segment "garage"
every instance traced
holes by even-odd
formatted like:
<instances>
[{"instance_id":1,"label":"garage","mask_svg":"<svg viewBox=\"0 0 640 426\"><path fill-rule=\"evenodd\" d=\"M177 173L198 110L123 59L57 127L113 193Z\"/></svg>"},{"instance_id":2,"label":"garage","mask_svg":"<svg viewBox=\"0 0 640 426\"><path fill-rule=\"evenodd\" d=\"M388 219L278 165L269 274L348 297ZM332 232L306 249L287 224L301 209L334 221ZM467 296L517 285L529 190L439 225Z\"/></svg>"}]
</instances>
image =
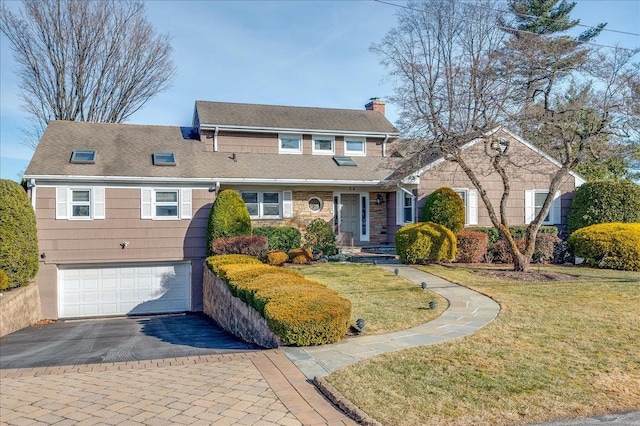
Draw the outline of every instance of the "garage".
<instances>
[{"instance_id":1,"label":"garage","mask_svg":"<svg viewBox=\"0 0 640 426\"><path fill-rule=\"evenodd\" d=\"M190 296L191 270L191 263L162 263L164 264L124 265L105 267L79 267L59 268L58 273L58 312L60 318L74 318L107 316L152 314L189 311L191 304Z\"/></svg>"}]
</instances>

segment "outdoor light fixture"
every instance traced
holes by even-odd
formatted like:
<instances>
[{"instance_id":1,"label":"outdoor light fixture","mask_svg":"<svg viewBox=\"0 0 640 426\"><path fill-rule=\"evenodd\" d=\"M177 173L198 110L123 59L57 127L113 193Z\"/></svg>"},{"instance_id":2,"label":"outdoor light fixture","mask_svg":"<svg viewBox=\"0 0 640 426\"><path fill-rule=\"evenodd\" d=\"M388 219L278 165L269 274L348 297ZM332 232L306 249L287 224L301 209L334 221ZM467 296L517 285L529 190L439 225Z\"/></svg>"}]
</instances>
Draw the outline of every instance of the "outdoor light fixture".
<instances>
[{"instance_id":1,"label":"outdoor light fixture","mask_svg":"<svg viewBox=\"0 0 640 426\"><path fill-rule=\"evenodd\" d=\"M129 245L129 241L125 241L121 243L120 244L121 248L124 249Z\"/></svg>"},{"instance_id":2,"label":"outdoor light fixture","mask_svg":"<svg viewBox=\"0 0 640 426\"><path fill-rule=\"evenodd\" d=\"M394 274L397 276L399 273L399 269L397 268L394 269Z\"/></svg>"},{"instance_id":3,"label":"outdoor light fixture","mask_svg":"<svg viewBox=\"0 0 640 426\"><path fill-rule=\"evenodd\" d=\"M365 322L366 321L362 318L360 318L356 320L356 324L358 331L359 335L360 334L364 332Z\"/></svg>"},{"instance_id":4,"label":"outdoor light fixture","mask_svg":"<svg viewBox=\"0 0 640 426\"><path fill-rule=\"evenodd\" d=\"M40 254L40 258L43 260L47 259L46 258L46 256L45 252L43 252Z\"/></svg>"},{"instance_id":5,"label":"outdoor light fixture","mask_svg":"<svg viewBox=\"0 0 640 426\"><path fill-rule=\"evenodd\" d=\"M385 196L381 193L378 193L376 200L376 203L379 205L384 203L385 202L384 197Z\"/></svg>"},{"instance_id":6,"label":"outdoor light fixture","mask_svg":"<svg viewBox=\"0 0 640 426\"><path fill-rule=\"evenodd\" d=\"M437 307L437 303L433 300L432 299L429 303L429 309L435 309Z\"/></svg>"},{"instance_id":7,"label":"outdoor light fixture","mask_svg":"<svg viewBox=\"0 0 640 426\"><path fill-rule=\"evenodd\" d=\"M427 286L427 283L426 282L422 282L421 284L421 288L424 290L426 290Z\"/></svg>"}]
</instances>

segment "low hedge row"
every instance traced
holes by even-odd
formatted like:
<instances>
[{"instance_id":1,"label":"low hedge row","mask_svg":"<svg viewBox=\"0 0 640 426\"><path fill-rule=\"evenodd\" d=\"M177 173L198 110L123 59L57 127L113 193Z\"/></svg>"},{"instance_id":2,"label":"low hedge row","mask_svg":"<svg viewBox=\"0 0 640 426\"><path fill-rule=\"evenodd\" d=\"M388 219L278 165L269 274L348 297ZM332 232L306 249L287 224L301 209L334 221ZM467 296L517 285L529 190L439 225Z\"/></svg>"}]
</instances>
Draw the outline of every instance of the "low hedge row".
<instances>
[{"instance_id":1,"label":"low hedge row","mask_svg":"<svg viewBox=\"0 0 640 426\"><path fill-rule=\"evenodd\" d=\"M488 247L490 247L499 240L503 239L498 229L494 227L466 227L465 230L477 232L481 232L487 234L489 238ZM515 226L509 227L510 232L513 237L517 239L525 238L527 226L524 225L520 226ZM554 226L541 226L539 229L538 234L550 234L556 236L558 235L558 228Z\"/></svg>"},{"instance_id":2,"label":"low hedge row","mask_svg":"<svg viewBox=\"0 0 640 426\"><path fill-rule=\"evenodd\" d=\"M280 250L286 252L301 246L301 234L300 230L294 227L286 226L264 226L254 228L252 232L253 234L267 237L268 241L268 250Z\"/></svg>"},{"instance_id":3,"label":"low hedge row","mask_svg":"<svg viewBox=\"0 0 640 426\"><path fill-rule=\"evenodd\" d=\"M457 246L456 260L459 262L468 263L478 263L484 260L485 256L487 253L489 237L486 233L468 230L466 229L456 234Z\"/></svg>"},{"instance_id":4,"label":"low hedge row","mask_svg":"<svg viewBox=\"0 0 640 426\"><path fill-rule=\"evenodd\" d=\"M604 268L634 271L640 271L640 223L602 223L581 228L570 235L568 242L575 255L584 258L587 264Z\"/></svg>"},{"instance_id":5,"label":"low hedge row","mask_svg":"<svg viewBox=\"0 0 640 426\"><path fill-rule=\"evenodd\" d=\"M348 330L351 311L351 303L323 284L306 279L294 271L264 264L252 257L236 255L226 255L207 258L207 266L226 283L231 293L258 311L266 320L269 327L282 341L286 345L305 346L336 342L342 339Z\"/></svg>"}]
</instances>

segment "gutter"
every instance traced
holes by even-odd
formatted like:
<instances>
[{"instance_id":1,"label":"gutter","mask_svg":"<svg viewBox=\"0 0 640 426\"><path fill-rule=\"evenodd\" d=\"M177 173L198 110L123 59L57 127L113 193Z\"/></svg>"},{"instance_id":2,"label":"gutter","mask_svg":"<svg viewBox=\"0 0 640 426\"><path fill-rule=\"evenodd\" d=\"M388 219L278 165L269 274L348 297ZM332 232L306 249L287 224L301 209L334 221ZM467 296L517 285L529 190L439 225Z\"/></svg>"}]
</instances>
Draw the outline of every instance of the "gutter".
<instances>
[{"instance_id":1,"label":"gutter","mask_svg":"<svg viewBox=\"0 0 640 426\"><path fill-rule=\"evenodd\" d=\"M253 126L230 126L211 124L204 124L200 123L200 130L213 130L220 129L226 131L232 131L241 132L248 131L260 133L291 133L306 134L329 135L345 135L365 137L382 137L399 136L399 133L371 132L340 130L315 129L301 128L276 128Z\"/></svg>"},{"instance_id":2,"label":"gutter","mask_svg":"<svg viewBox=\"0 0 640 426\"><path fill-rule=\"evenodd\" d=\"M390 134L386 134L384 139L382 143L382 157L386 157L386 145L390 137Z\"/></svg>"},{"instance_id":3,"label":"gutter","mask_svg":"<svg viewBox=\"0 0 640 426\"><path fill-rule=\"evenodd\" d=\"M218 152L218 138L219 128L217 125L214 129L214 152Z\"/></svg>"}]
</instances>

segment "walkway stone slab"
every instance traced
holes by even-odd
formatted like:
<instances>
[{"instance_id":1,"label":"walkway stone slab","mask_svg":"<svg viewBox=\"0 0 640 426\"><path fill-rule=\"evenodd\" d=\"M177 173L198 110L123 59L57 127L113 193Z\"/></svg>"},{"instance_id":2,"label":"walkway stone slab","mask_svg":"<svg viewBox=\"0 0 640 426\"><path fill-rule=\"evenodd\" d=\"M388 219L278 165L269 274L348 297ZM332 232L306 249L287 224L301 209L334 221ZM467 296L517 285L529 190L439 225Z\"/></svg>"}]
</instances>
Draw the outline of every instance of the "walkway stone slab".
<instances>
[{"instance_id":1,"label":"walkway stone slab","mask_svg":"<svg viewBox=\"0 0 640 426\"><path fill-rule=\"evenodd\" d=\"M500 310L499 304L488 297L467 288L449 282L443 279L411 267L402 265L378 265L382 268L392 272L398 268L399 275L408 279L418 286L426 281L428 289L447 299L449 306L439 317L434 320L410 329L386 334L350 338L334 344L310 347L284 347L284 354L310 379L316 376L323 377L333 372L366 359L385 353L418 346L435 344L472 334L495 319Z\"/></svg>"}]
</instances>

